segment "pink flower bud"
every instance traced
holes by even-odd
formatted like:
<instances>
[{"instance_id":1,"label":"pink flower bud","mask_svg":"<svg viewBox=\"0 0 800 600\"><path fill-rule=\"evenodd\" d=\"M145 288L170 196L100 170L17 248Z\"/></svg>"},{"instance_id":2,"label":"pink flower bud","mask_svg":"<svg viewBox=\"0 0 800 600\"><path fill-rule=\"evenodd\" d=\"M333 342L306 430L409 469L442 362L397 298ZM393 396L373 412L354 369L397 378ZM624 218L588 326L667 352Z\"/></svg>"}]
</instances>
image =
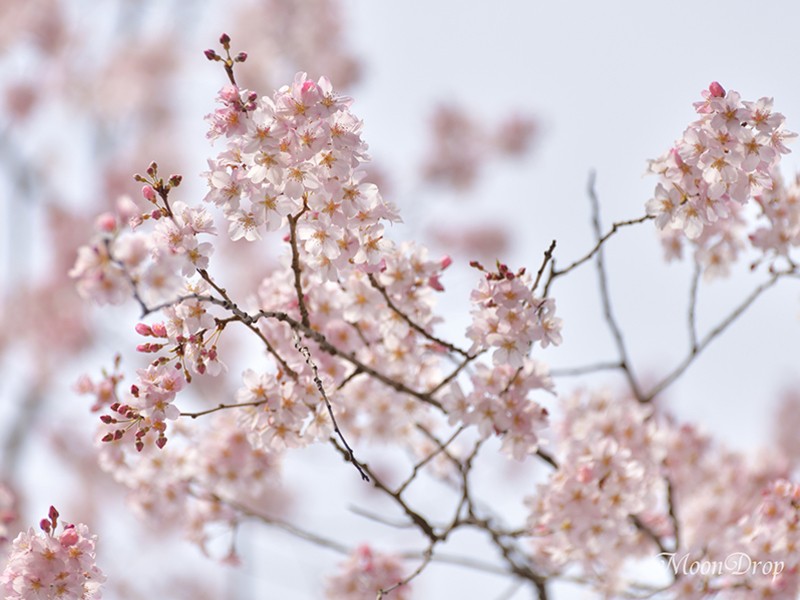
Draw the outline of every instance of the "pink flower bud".
<instances>
[{"instance_id":1,"label":"pink flower bud","mask_svg":"<svg viewBox=\"0 0 800 600\"><path fill-rule=\"evenodd\" d=\"M445 269L449 267L452 263L452 258L448 255L446 255L441 259L440 264L441 269Z\"/></svg>"},{"instance_id":2,"label":"pink flower bud","mask_svg":"<svg viewBox=\"0 0 800 600\"><path fill-rule=\"evenodd\" d=\"M51 529L51 525L49 520L47 519L42 519L39 524L40 528L41 529L46 532L49 533Z\"/></svg>"},{"instance_id":3,"label":"pink flower bud","mask_svg":"<svg viewBox=\"0 0 800 600\"><path fill-rule=\"evenodd\" d=\"M438 275L434 275L429 278L428 283L429 287L435 290L441 292L445 290L439 279Z\"/></svg>"},{"instance_id":4,"label":"pink flower bud","mask_svg":"<svg viewBox=\"0 0 800 600\"><path fill-rule=\"evenodd\" d=\"M137 333L143 336L152 336L153 332L150 326L144 323L139 323L134 327Z\"/></svg>"},{"instance_id":5,"label":"pink flower bud","mask_svg":"<svg viewBox=\"0 0 800 600\"><path fill-rule=\"evenodd\" d=\"M156 202L156 194L154 189L149 185L143 186L141 191L144 198L151 202Z\"/></svg>"},{"instance_id":6,"label":"pink flower bud","mask_svg":"<svg viewBox=\"0 0 800 600\"><path fill-rule=\"evenodd\" d=\"M167 337L167 333L165 325L162 323L156 323L151 326L152 331L152 335L156 337L165 338Z\"/></svg>"},{"instance_id":7,"label":"pink flower bud","mask_svg":"<svg viewBox=\"0 0 800 600\"><path fill-rule=\"evenodd\" d=\"M204 51L204 53L207 59L211 61L216 61L220 60L220 58L213 49L208 49Z\"/></svg>"},{"instance_id":8,"label":"pink flower bud","mask_svg":"<svg viewBox=\"0 0 800 600\"><path fill-rule=\"evenodd\" d=\"M70 526L64 530L59 538L60 543L64 547L70 547L75 545L79 540L79 535L74 527Z\"/></svg>"},{"instance_id":9,"label":"pink flower bud","mask_svg":"<svg viewBox=\"0 0 800 600\"><path fill-rule=\"evenodd\" d=\"M150 214L151 218L155 220L159 220L162 216L162 212L159 210L153 210Z\"/></svg>"},{"instance_id":10,"label":"pink flower bud","mask_svg":"<svg viewBox=\"0 0 800 600\"><path fill-rule=\"evenodd\" d=\"M725 89L717 82L713 81L709 86L709 91L712 97L724 97L726 93Z\"/></svg>"}]
</instances>

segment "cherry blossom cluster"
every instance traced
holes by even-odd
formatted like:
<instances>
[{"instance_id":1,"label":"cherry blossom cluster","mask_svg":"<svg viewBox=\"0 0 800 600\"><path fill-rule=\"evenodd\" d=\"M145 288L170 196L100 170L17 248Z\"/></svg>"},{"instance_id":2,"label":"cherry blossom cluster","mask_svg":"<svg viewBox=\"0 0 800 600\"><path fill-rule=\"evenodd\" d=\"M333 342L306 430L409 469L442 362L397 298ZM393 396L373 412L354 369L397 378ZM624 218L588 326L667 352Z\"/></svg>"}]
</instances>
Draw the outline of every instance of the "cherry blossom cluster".
<instances>
[{"instance_id":1,"label":"cherry blossom cluster","mask_svg":"<svg viewBox=\"0 0 800 600\"><path fill-rule=\"evenodd\" d=\"M216 232L210 216L203 208L192 208L179 201L169 202L168 193L180 184L180 176L172 176L167 183L158 177L156 164L147 169L149 179L139 176L145 182L142 195L155 208L143 213L129 198L119 200L117 215L108 213L97 219L97 234L92 244L79 248L77 261L70 273L80 294L101 303L121 303L134 296L144 308L150 303L167 301L161 311L167 320L153 324L139 323L136 327L137 334L154 340L138 345L138 352L157 355L146 368L137 370L138 380L130 389L130 397L107 405L112 414L103 415L102 420L110 429L104 439L118 442L130 431L137 447L141 449L149 433L156 432L155 443L162 447L166 442L166 420L177 419L179 412L173 403L176 396L196 374L219 374L225 366L218 360L216 344L216 322L201 299L210 289L202 277L213 249L209 242L198 242L197 236ZM117 381L107 378L95 388L90 380L84 378L80 392L95 393L100 403ZM144 222L154 223L147 232L139 229ZM125 231L125 221L133 231Z\"/></svg>"},{"instance_id":2,"label":"cherry blossom cluster","mask_svg":"<svg viewBox=\"0 0 800 600\"><path fill-rule=\"evenodd\" d=\"M117 387L123 380L118 357L111 373L103 371L103 377L95 383L86 375L80 377L75 387L76 391L96 397L93 411L106 410L99 435L101 468L130 490L130 502L137 513L160 526L181 530L204 550L214 527L223 526L233 530L244 512L275 515L281 513L280 504L285 495L280 485L280 455L261 448L255 448L248 442L246 430L240 427L235 415L227 410L209 416L209 426L200 432L181 421L174 421L172 435L176 440L176 447L169 453L158 452L166 442L164 418L178 419L179 413L171 400L183 385L179 372L172 367L161 371L151 366L139 371L139 381L148 381L153 388L128 398L129 404L121 404ZM144 438L151 429L157 432L156 444L145 445ZM152 406L136 409L133 404L149 395ZM200 448L191 442L197 434L205 440ZM158 332L164 329L163 325L155 325L150 329ZM236 559L233 546L227 558Z\"/></svg>"},{"instance_id":3,"label":"cherry blossom cluster","mask_svg":"<svg viewBox=\"0 0 800 600\"><path fill-rule=\"evenodd\" d=\"M311 270L303 272L302 286L306 293L304 299L312 328L337 349L336 356L322 347L319 340L309 339L299 341L298 334L287 323L272 319L261 319L260 329L282 361L276 371L245 371L237 399L240 404L253 406L243 408L240 413L255 445L278 449L303 445L329 437L331 425L314 373L315 367L341 427L356 439L366 436L376 440L402 439L412 434L414 421L424 413L425 405L372 377L361 375L348 355L385 377L415 389L435 386L441 378L439 364L445 349L424 334L431 334L438 318L433 314L434 294L443 289L440 279L441 273L450 263L450 259L430 260L425 248L405 243L393 247L385 256L380 271L372 275L352 269L336 283L326 281L324 274ZM286 311L297 320L301 320L293 274L290 269L279 269L263 281L259 289L258 308L266 313ZM300 350L308 347L310 360Z\"/></svg>"},{"instance_id":4,"label":"cherry blossom cluster","mask_svg":"<svg viewBox=\"0 0 800 600\"><path fill-rule=\"evenodd\" d=\"M173 402L177 394L185 387L187 383L179 363L170 364L168 359L161 357L145 368L137 370L138 379L136 384L131 385L129 394L122 399L116 388L124 377L116 369L119 365L119 357L115 362L115 373L109 374L104 372L102 380L95 382L85 375L81 376L75 386L76 392L95 395L95 403L91 409L96 412L102 410L108 411L100 417L105 431L101 441L106 442L132 441L139 452L143 449L150 433L155 433L154 443L161 449L167 443L166 428L166 421L178 419L180 412Z\"/></svg>"},{"instance_id":5,"label":"cherry blossom cluster","mask_svg":"<svg viewBox=\"0 0 800 600\"><path fill-rule=\"evenodd\" d=\"M203 208L189 206L182 202L168 203L167 196L170 190L180 185L181 176L173 175L167 183L157 177L157 166L154 162L148 169L149 183L142 188L142 195L152 206L151 210L143 213L130 198L123 198L118 202L116 215L107 213L98 218L96 225L97 234L92 243L79 248L76 262L70 273L82 297L91 299L101 304L121 304L131 297L135 291L142 301L154 303L172 299L198 269L207 269L213 248L211 243L197 241L200 234L215 234L212 218ZM156 223L149 231L126 232L126 225L137 228L146 221ZM148 181L143 176L137 176L141 181Z\"/></svg>"},{"instance_id":6,"label":"cherry blossom cluster","mask_svg":"<svg viewBox=\"0 0 800 600\"><path fill-rule=\"evenodd\" d=\"M153 446L146 446L142 452L133 452L129 444L100 444L100 466L129 490L129 501L135 512L144 519L161 527L180 532L200 547L204 553L219 555L220 551L210 542L219 538L220 532L227 532L231 539L230 547L221 554L227 561L236 561L235 530L244 515L276 517L284 513L288 494L281 486L281 455L251 445L233 413L229 411L220 411L208 417L206 426L199 430L180 421L174 425L169 452L161 452ZM198 445L192 441L202 435L203 443Z\"/></svg>"},{"instance_id":7,"label":"cherry blossom cluster","mask_svg":"<svg viewBox=\"0 0 800 600\"><path fill-rule=\"evenodd\" d=\"M31 528L26 532L21 532L13 541L10 555L0 578L0 585L7 600L55 599L74 600L96 600L102 598L101 587L106 578L95 562L95 536L90 535L87 527L82 524L63 524L61 534L56 533L59 513L51 506L48 517L40 522L40 527L44 534L38 534Z\"/></svg>"},{"instance_id":8,"label":"cherry blossom cluster","mask_svg":"<svg viewBox=\"0 0 800 600\"><path fill-rule=\"evenodd\" d=\"M665 461L666 472L672 487L672 493L675 504L680 507L681 544L684 549L701 552L708 546L708 539L720 539L719 532L728 530L750 511L754 509L762 490L773 481L788 475L786 461L777 454L759 462L749 461L745 455L726 449L690 425L671 426L666 432L667 455ZM730 489L737 489L736 495L722 493Z\"/></svg>"},{"instance_id":9,"label":"cherry blossom cluster","mask_svg":"<svg viewBox=\"0 0 800 600\"><path fill-rule=\"evenodd\" d=\"M550 344L559 345L562 340L561 333L562 321L555 316L555 301L551 298L535 298L531 279L523 267L514 274L506 265L498 263L496 272L488 272L478 262L472 262L473 266L485 273L485 277L470 296L474 306L472 313L473 319L466 336L474 342L469 352L474 353L494 348L492 358L495 365L507 364L515 368L521 367L533 344L537 342L544 349Z\"/></svg>"},{"instance_id":10,"label":"cherry blossom cluster","mask_svg":"<svg viewBox=\"0 0 800 600\"><path fill-rule=\"evenodd\" d=\"M401 560L396 556L375 551L368 545L362 545L353 552L348 559L339 566L339 572L327 580L326 595L330 600L363 600L379 597L380 591L392 588L391 597L401 600L408 600L410 596L410 586L406 584L395 587L405 579L404 568Z\"/></svg>"},{"instance_id":11,"label":"cherry blossom cluster","mask_svg":"<svg viewBox=\"0 0 800 600\"><path fill-rule=\"evenodd\" d=\"M800 245L800 176L796 176L791 182L787 183L777 173L773 179L773 184L771 189L765 191L756 199L762 210L760 221L765 223L752 232L749 237L753 246L760 249L767 255L788 258L791 248Z\"/></svg>"},{"instance_id":12,"label":"cherry blossom cluster","mask_svg":"<svg viewBox=\"0 0 800 600\"><path fill-rule=\"evenodd\" d=\"M735 523L727 529L718 530L716 535L705 539L702 548L696 546L686 562L702 560L718 566L714 569L687 569L684 564L678 568L680 576L673 589L683 598L699 600L720 593L735 600L754 598L796 598L800 587L800 562L797 557L797 549L800 542L800 485L778 478L765 486L760 495L760 500Z\"/></svg>"},{"instance_id":13,"label":"cherry blossom cluster","mask_svg":"<svg viewBox=\"0 0 800 600\"><path fill-rule=\"evenodd\" d=\"M698 263L704 266L709 275L724 274L742 246L741 207L771 190L781 156L789 152L786 142L797 135L783 128L784 116L774 111L772 98L762 98L755 102L743 101L737 92L725 89L715 81L703 93L704 100L694 104L700 118L689 125L672 149L661 157L650 162L649 171L659 176L654 197L646 203L647 214L653 216L659 229L665 231L666 243L672 255L676 254L684 237L696 245Z\"/></svg>"},{"instance_id":14,"label":"cherry blossom cluster","mask_svg":"<svg viewBox=\"0 0 800 600\"><path fill-rule=\"evenodd\" d=\"M535 388L553 392L553 385L546 366L526 358L522 367L516 368L506 364L491 366L478 364L471 375L472 389L469 394L464 394L459 383L454 383L442 401L448 412L451 425L458 423L476 426L483 439L493 434L502 437L502 451L519 461L536 452L540 446L539 432L548 425L548 411L528 396Z\"/></svg>"},{"instance_id":15,"label":"cherry blossom cluster","mask_svg":"<svg viewBox=\"0 0 800 600\"><path fill-rule=\"evenodd\" d=\"M365 181L365 172L358 168L367 160L366 145L360 137L361 122L349 111L350 98L335 95L328 79L308 80L306 73L298 73L291 86L284 86L269 99L231 85L224 87L219 97L222 107L208 117L211 124L209 138L227 137L227 149L214 160L209 161L207 201L222 208L228 221L230 239L255 241L268 231L274 231L291 221L291 238L299 239L304 263L334 280L339 270L357 265L374 270L390 245L384 238L384 223L399 220L395 207L382 199L376 186Z\"/></svg>"},{"instance_id":16,"label":"cherry blossom cluster","mask_svg":"<svg viewBox=\"0 0 800 600\"><path fill-rule=\"evenodd\" d=\"M529 519L532 557L535 563L553 574L575 565L580 566L584 574L609 594L625 583L619 578L625 561L635 556L654 556L658 552L637 521L661 534L670 531L658 509L664 490L661 464L665 455L663 439L652 418L653 408L626 396L614 397L609 392L595 393L579 392L565 399L563 419L557 431L561 448L557 456L559 467L528 501L531 511Z\"/></svg>"}]
</instances>

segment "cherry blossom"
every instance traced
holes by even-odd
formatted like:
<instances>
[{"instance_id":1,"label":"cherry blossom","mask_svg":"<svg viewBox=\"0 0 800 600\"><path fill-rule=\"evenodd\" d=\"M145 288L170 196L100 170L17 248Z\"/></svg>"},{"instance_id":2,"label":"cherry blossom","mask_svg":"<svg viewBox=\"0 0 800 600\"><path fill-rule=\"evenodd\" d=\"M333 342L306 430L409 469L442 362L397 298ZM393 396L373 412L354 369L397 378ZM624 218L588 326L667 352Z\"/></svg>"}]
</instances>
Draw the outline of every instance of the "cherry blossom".
<instances>
[{"instance_id":1,"label":"cherry blossom","mask_svg":"<svg viewBox=\"0 0 800 600\"><path fill-rule=\"evenodd\" d=\"M772 98L762 98L755 102L743 101L738 93L731 90L725 91L719 83L715 82L703 93L704 101L694 104L700 118L689 125L673 148L659 158L650 162L648 170L660 177L653 198L646 203L647 214L655 218L656 225L673 245L682 237L695 246L695 257L708 277L726 275L730 264L736 260L746 240L742 207L749 203L759 203L770 220L769 205L778 206L781 193L780 176L777 170L781 156L790 150L783 142L797 136L783 128L784 115L772 111ZM785 232L761 228L750 235L751 243L765 251L772 250L785 255L787 241ZM676 238L672 231L682 232L682 236Z\"/></svg>"},{"instance_id":2,"label":"cherry blossom","mask_svg":"<svg viewBox=\"0 0 800 600\"><path fill-rule=\"evenodd\" d=\"M12 543L10 556L0 579L5 598L25 600L35 599L60 599L89 600L102 598L101 586L105 579L104 573L95 565L95 549L96 537L90 535L87 527L82 524L63 524L61 534L56 533L59 513L51 507L48 518L41 521L42 534L38 534L31 528L19 534Z\"/></svg>"},{"instance_id":3,"label":"cherry blossom","mask_svg":"<svg viewBox=\"0 0 800 600\"><path fill-rule=\"evenodd\" d=\"M340 565L338 574L330 577L326 589L326 596L332 600L364 600L377 597L378 593L402 582L405 576L402 562L394 556L375 551L368 545L362 545L352 553L348 559ZM392 596L402 600L410 599L410 585L403 585L392 590Z\"/></svg>"},{"instance_id":4,"label":"cherry blossom","mask_svg":"<svg viewBox=\"0 0 800 600\"><path fill-rule=\"evenodd\" d=\"M523 367L523 360L536 341L544 349L550 344L561 344L561 319L555 317L555 302L551 299L543 299L534 297L530 277L523 268L514 274L504 265L498 263L498 272L488 272L476 290L472 294L473 308L473 322L466 335L473 341L471 352L494 348L492 358L495 365L507 364L516 368ZM474 264L479 270L484 271L482 265Z\"/></svg>"}]
</instances>

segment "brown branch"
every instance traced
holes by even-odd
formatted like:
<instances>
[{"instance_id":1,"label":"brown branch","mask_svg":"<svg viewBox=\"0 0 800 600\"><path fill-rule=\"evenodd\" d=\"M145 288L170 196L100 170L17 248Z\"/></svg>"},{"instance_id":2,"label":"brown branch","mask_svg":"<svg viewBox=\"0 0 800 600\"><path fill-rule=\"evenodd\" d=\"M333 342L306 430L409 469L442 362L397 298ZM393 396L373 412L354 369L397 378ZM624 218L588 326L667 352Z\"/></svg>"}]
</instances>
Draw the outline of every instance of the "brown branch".
<instances>
[{"instance_id":1,"label":"brown branch","mask_svg":"<svg viewBox=\"0 0 800 600\"><path fill-rule=\"evenodd\" d=\"M534 282L531 289L532 294L534 293L539 284L544 271L548 263L553 257L553 253L556 247L556 240L552 240L550 247L545 251L543 261L538 271Z\"/></svg>"},{"instance_id":2,"label":"brown branch","mask_svg":"<svg viewBox=\"0 0 800 600\"><path fill-rule=\"evenodd\" d=\"M538 448L536 455L553 468L558 470L559 466L556 460L548 453Z\"/></svg>"},{"instance_id":3,"label":"brown branch","mask_svg":"<svg viewBox=\"0 0 800 600\"><path fill-rule=\"evenodd\" d=\"M466 358L460 363L457 366L452 372L426 393L431 397L456 378L465 367L479 356L485 352L485 350L483 350Z\"/></svg>"},{"instance_id":4,"label":"brown branch","mask_svg":"<svg viewBox=\"0 0 800 600\"><path fill-rule=\"evenodd\" d=\"M599 252L607 240L617 233L621 228L642 223L655 218L653 215L645 215L638 218L628 220L620 221L613 223L610 230L604 234L598 237L595 246L585 255L572 263L564 269L557 269L555 266L555 258L551 263L551 270L547 282L545 286L544 297L547 297L551 285L555 279L565 275L581 265L588 261ZM594 174L592 173L590 178L592 187L594 182Z\"/></svg>"},{"instance_id":5,"label":"brown branch","mask_svg":"<svg viewBox=\"0 0 800 600\"><path fill-rule=\"evenodd\" d=\"M439 338L430 333L414 321L405 313L396 306L390 297L385 287L379 283L373 274L369 274L368 278L374 288L379 291L390 309L407 323L411 328L419 333L428 340L445 348L451 352L459 354L469 359L471 355L467 352L446 341Z\"/></svg>"},{"instance_id":6,"label":"brown branch","mask_svg":"<svg viewBox=\"0 0 800 600\"><path fill-rule=\"evenodd\" d=\"M193 419L220 411L220 410L233 409L244 407L257 407L265 404L268 400L256 401L243 403L227 404L221 403L214 407L200 411L194 412L181 412L179 416L188 417Z\"/></svg>"},{"instance_id":7,"label":"brown branch","mask_svg":"<svg viewBox=\"0 0 800 600\"><path fill-rule=\"evenodd\" d=\"M257 317L253 317L239 310L241 318L254 322L260 317L275 319L286 323L293 329L302 333L306 337L315 341L319 346L321 350L333 356L342 358L358 369L397 391L412 396L445 412L441 403L434 399L431 393L425 393L414 390L404 384L385 375L366 365L357 359L353 353L348 353L331 344L323 334L310 327L304 325L291 317L287 313L260 310Z\"/></svg>"},{"instance_id":8,"label":"brown branch","mask_svg":"<svg viewBox=\"0 0 800 600\"><path fill-rule=\"evenodd\" d=\"M296 229L298 220L305 212L307 208L305 205L303 209L297 216L287 215L290 233L290 244L292 255L291 266L294 276L294 285L298 301L298 305L301 317L302 324L306 327L310 327L310 322L308 310L305 301L304 292L302 287L301 276L302 269L301 268L297 243Z\"/></svg>"},{"instance_id":9,"label":"brown branch","mask_svg":"<svg viewBox=\"0 0 800 600\"><path fill-rule=\"evenodd\" d=\"M364 481L369 481L369 478L356 459L352 448L348 443L339 427L333 412L332 406L319 375L317 365L312 359L310 351L307 346L302 344L299 333L295 330L295 348L301 353L312 372L312 377L321 397L323 398L335 432L344 446L348 454L348 458L358 471Z\"/></svg>"},{"instance_id":10,"label":"brown branch","mask_svg":"<svg viewBox=\"0 0 800 600\"><path fill-rule=\"evenodd\" d=\"M673 546L676 553L680 548L680 532L679 521L677 515L677 510L675 500L675 489L668 475L665 479L667 487L667 496L668 512L673 523L674 535L674 542Z\"/></svg>"},{"instance_id":11,"label":"brown branch","mask_svg":"<svg viewBox=\"0 0 800 600\"><path fill-rule=\"evenodd\" d=\"M595 189L595 175L593 171L589 176L588 192L592 208L592 225L598 241L595 252L601 298L605 320L611 332L620 357L620 366L627 379L633 393L636 398L642 401L643 395L633 373L629 357L621 330L613 314L608 286L608 281L604 263L604 259L602 247L603 237L601 237L600 208L599 201Z\"/></svg>"},{"instance_id":12,"label":"brown branch","mask_svg":"<svg viewBox=\"0 0 800 600\"><path fill-rule=\"evenodd\" d=\"M353 550L349 547L337 541L311 532L284 520L257 512L246 506L228 498L224 498L211 492L210 496L215 500L227 505L246 516L258 520L265 524L282 530L291 535L312 543L318 546L323 547L344 555L350 555Z\"/></svg>"},{"instance_id":13,"label":"brown branch","mask_svg":"<svg viewBox=\"0 0 800 600\"><path fill-rule=\"evenodd\" d=\"M739 305L701 340L693 346L688 354L681 363L646 395L640 399L644 402L650 401L675 381L692 363L699 354L717 337L722 333L757 300L760 295L776 284L781 277L789 274L789 272L779 272L773 274L769 279L760 285Z\"/></svg>"},{"instance_id":14,"label":"brown branch","mask_svg":"<svg viewBox=\"0 0 800 600\"><path fill-rule=\"evenodd\" d=\"M421 515L410 507L401 496L398 492L393 491L380 480L366 463L358 463L359 468L365 472L370 478L372 485L392 498L409 518L426 537L433 543L440 541L440 537L434 530L433 526ZM336 450L347 460L351 460L347 450L338 444L334 437L329 440Z\"/></svg>"},{"instance_id":15,"label":"brown branch","mask_svg":"<svg viewBox=\"0 0 800 600\"><path fill-rule=\"evenodd\" d=\"M415 525L406 521L398 521L389 519L366 510L357 506L350 506L349 510L353 513L366 519L397 529L407 529L414 528Z\"/></svg>"},{"instance_id":16,"label":"brown branch","mask_svg":"<svg viewBox=\"0 0 800 600\"><path fill-rule=\"evenodd\" d=\"M487 519L482 521L476 519L475 524L488 533L494 545L498 549L508 565L510 572L519 577L529 581L534 585L539 600L547 600L548 596L546 585L547 580L544 576L537 573L523 561L518 560L513 556L519 552L514 546L503 541L501 534L494 530Z\"/></svg>"},{"instance_id":17,"label":"brown branch","mask_svg":"<svg viewBox=\"0 0 800 600\"><path fill-rule=\"evenodd\" d=\"M696 308L697 304L699 282L701 274L701 269L699 264L695 262L690 291L690 296L688 314L688 326L690 346L693 349L697 347Z\"/></svg>"},{"instance_id":18,"label":"brown branch","mask_svg":"<svg viewBox=\"0 0 800 600\"><path fill-rule=\"evenodd\" d=\"M430 563L432 559L435 542L431 542L423 553L423 559L416 569L410 574L402 580L387 588L379 589L376 600L381 600L391 592L407 584L420 575L423 571Z\"/></svg>"},{"instance_id":19,"label":"brown branch","mask_svg":"<svg viewBox=\"0 0 800 600\"><path fill-rule=\"evenodd\" d=\"M416 477L419 471L432 460L437 456L446 450L446 449L466 428L466 426L462 425L444 442L441 444L437 444L437 449L413 466L412 472L406 480L400 486L397 491L401 495L405 490Z\"/></svg>"},{"instance_id":20,"label":"brown branch","mask_svg":"<svg viewBox=\"0 0 800 600\"><path fill-rule=\"evenodd\" d=\"M564 368L558 368L550 370L550 375L553 377L564 377L579 376L596 372L608 370L622 369L623 365L619 362L599 363L580 367Z\"/></svg>"},{"instance_id":21,"label":"brown branch","mask_svg":"<svg viewBox=\"0 0 800 600\"><path fill-rule=\"evenodd\" d=\"M641 520L637 515L629 515L629 517L638 530L645 534L658 548L661 555L669 553L667 549L660 538L645 524Z\"/></svg>"}]
</instances>

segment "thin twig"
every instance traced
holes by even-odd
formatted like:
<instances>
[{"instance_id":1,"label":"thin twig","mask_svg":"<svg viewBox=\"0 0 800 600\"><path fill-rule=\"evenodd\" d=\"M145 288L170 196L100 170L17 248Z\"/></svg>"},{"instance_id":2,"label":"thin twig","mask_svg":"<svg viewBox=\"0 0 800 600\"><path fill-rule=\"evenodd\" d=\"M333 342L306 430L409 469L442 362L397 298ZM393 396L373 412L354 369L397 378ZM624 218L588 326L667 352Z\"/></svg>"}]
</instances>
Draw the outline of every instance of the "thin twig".
<instances>
[{"instance_id":1,"label":"thin twig","mask_svg":"<svg viewBox=\"0 0 800 600\"><path fill-rule=\"evenodd\" d=\"M553 468L558 469L559 467L557 461L548 453L538 448L536 455Z\"/></svg>"},{"instance_id":2,"label":"thin twig","mask_svg":"<svg viewBox=\"0 0 800 600\"><path fill-rule=\"evenodd\" d=\"M667 554L668 550L664 545L662 540L645 524L641 520L637 515L629 515L629 517L636 527L657 546L661 555Z\"/></svg>"},{"instance_id":3,"label":"thin twig","mask_svg":"<svg viewBox=\"0 0 800 600\"><path fill-rule=\"evenodd\" d=\"M401 494L417 476L418 472L426 465L437 456L446 450L446 449L466 428L466 426L462 425L443 443L438 445L437 449L414 465L412 472L403 484L401 484L397 491Z\"/></svg>"},{"instance_id":4,"label":"thin twig","mask_svg":"<svg viewBox=\"0 0 800 600\"><path fill-rule=\"evenodd\" d=\"M444 412L441 403L434 399L430 393L423 393L412 389L401 382L391 378L377 371L358 360L353 353L344 352L329 342L323 334L310 327L304 325L283 312L268 311L260 310L256 318L242 311L235 313L243 319L255 322L259 317L270 318L287 323L292 329L302 332L305 337L312 339L318 344L321 350L331 355L342 358L363 372L399 392L407 394L435 407Z\"/></svg>"},{"instance_id":5,"label":"thin twig","mask_svg":"<svg viewBox=\"0 0 800 600\"><path fill-rule=\"evenodd\" d=\"M699 354L717 337L756 301L760 295L776 284L781 277L789 273L784 272L775 273L766 281L760 285L739 305L701 340L691 350L681 363L668 375L657 384L647 395L642 398L642 402L649 402L670 385L688 368Z\"/></svg>"},{"instance_id":6,"label":"thin twig","mask_svg":"<svg viewBox=\"0 0 800 600\"><path fill-rule=\"evenodd\" d=\"M213 498L218 501L231 507L249 517L262 522L267 525L280 529L296 537L312 543L318 546L329 549L344 555L348 555L352 553L351 548L335 540L313 533L298 526L278 518L269 516L255 511L247 506L230 499L221 497L216 494L212 494Z\"/></svg>"},{"instance_id":7,"label":"thin twig","mask_svg":"<svg viewBox=\"0 0 800 600\"><path fill-rule=\"evenodd\" d=\"M597 242L593 248L584 256L563 269L559 269L555 268L555 260L551 264L551 270L545 288L544 296L547 297L551 285L554 280L565 275L591 259L594 255L598 253L607 240L617 233L619 229L628 226L639 224L655 218L653 215L645 215L638 218L616 222L612 224L611 229L603 235L598 237ZM591 177L593 187L594 174Z\"/></svg>"},{"instance_id":8,"label":"thin twig","mask_svg":"<svg viewBox=\"0 0 800 600\"><path fill-rule=\"evenodd\" d=\"M453 371L427 392L428 396L433 396L457 377L462 370L485 351L484 350L466 358L460 363L457 366Z\"/></svg>"},{"instance_id":9,"label":"thin twig","mask_svg":"<svg viewBox=\"0 0 800 600\"><path fill-rule=\"evenodd\" d=\"M697 345L696 310L698 294L699 282L701 274L701 268L699 264L695 262L690 291L690 296L688 314L688 326L690 345L690 349L695 349Z\"/></svg>"},{"instance_id":10,"label":"thin twig","mask_svg":"<svg viewBox=\"0 0 800 600\"><path fill-rule=\"evenodd\" d=\"M385 484L375 474L366 463L358 463L359 468L365 472L370 478L372 485L385 493L393 499L410 519L431 542L435 542L440 540L440 536L436 533L432 525L421 515L410 507L398 492L393 491ZM343 457L347 460L351 460L351 456L348 453L347 449L339 445L335 438L330 438L330 442Z\"/></svg>"},{"instance_id":11,"label":"thin twig","mask_svg":"<svg viewBox=\"0 0 800 600\"><path fill-rule=\"evenodd\" d=\"M415 525L406 521L391 520L387 518L357 506L350 506L349 509L352 513L372 521L397 529L405 529L414 528Z\"/></svg>"},{"instance_id":12,"label":"thin twig","mask_svg":"<svg viewBox=\"0 0 800 600\"><path fill-rule=\"evenodd\" d=\"M673 523L674 535L674 549L676 553L680 548L680 530L675 499L675 489L669 477L665 477L667 488L667 496L668 512Z\"/></svg>"},{"instance_id":13,"label":"thin twig","mask_svg":"<svg viewBox=\"0 0 800 600\"><path fill-rule=\"evenodd\" d=\"M312 372L312 377L319 392L324 401L335 432L344 446L347 452L347 458L353 464L360 474L363 480L368 482L369 478L367 474L361 467L359 463L355 458L354 451L345 438L335 418L332 406L319 375L317 365L313 360L309 348L302 343L299 333L295 330L295 348L301 353Z\"/></svg>"},{"instance_id":14,"label":"thin twig","mask_svg":"<svg viewBox=\"0 0 800 600\"><path fill-rule=\"evenodd\" d=\"M221 403L211 408L195 412L181 412L180 416L194 419L223 410L240 408L245 407L257 407L265 404L268 400L260 400L251 402L228 404Z\"/></svg>"},{"instance_id":15,"label":"thin twig","mask_svg":"<svg viewBox=\"0 0 800 600\"><path fill-rule=\"evenodd\" d=\"M541 278L548 263L552 259L554 251L556 247L556 240L553 240L550 245L548 249L545 251L543 261L538 271L534 282L531 289L532 294L534 293L540 282Z\"/></svg>"},{"instance_id":16,"label":"thin twig","mask_svg":"<svg viewBox=\"0 0 800 600\"><path fill-rule=\"evenodd\" d=\"M550 377L566 377L579 376L601 371L610 370L622 369L622 364L618 361L616 362L596 363L596 364L579 367L563 368L555 368L550 371Z\"/></svg>"},{"instance_id":17,"label":"thin twig","mask_svg":"<svg viewBox=\"0 0 800 600\"><path fill-rule=\"evenodd\" d=\"M375 600L380 600L393 591L409 583L414 579L419 576L432 560L434 545L435 547L435 542L431 542L423 553L423 559L416 569L410 574L402 580L387 588L380 589Z\"/></svg>"},{"instance_id":18,"label":"thin twig","mask_svg":"<svg viewBox=\"0 0 800 600\"><path fill-rule=\"evenodd\" d=\"M608 287L608 282L603 258L599 201L595 189L595 173L591 172L589 177L588 192L592 208L592 225L598 241L595 252L601 298L605 319L614 339L620 358L620 366L626 377L633 393L637 399L642 400L643 395L633 373L623 336L620 328L613 314Z\"/></svg>"},{"instance_id":19,"label":"thin twig","mask_svg":"<svg viewBox=\"0 0 800 600\"><path fill-rule=\"evenodd\" d=\"M512 582L510 586L505 590L494 600L511 600L522 587L523 582L517 580Z\"/></svg>"},{"instance_id":20,"label":"thin twig","mask_svg":"<svg viewBox=\"0 0 800 600\"><path fill-rule=\"evenodd\" d=\"M469 359L471 355L467 352L448 342L437 337L430 333L414 321L404 312L396 306L390 297L386 288L379 283L373 274L369 274L368 278L374 288L379 291L390 309L402 319L413 329L430 341L449 350L450 352L459 354Z\"/></svg>"},{"instance_id":21,"label":"thin twig","mask_svg":"<svg viewBox=\"0 0 800 600\"><path fill-rule=\"evenodd\" d=\"M301 321L304 326L309 327L310 323L308 310L305 301L304 293L301 280L301 269L299 257L299 250L297 244L297 240L296 229L298 220L306 210L305 205L303 209L297 216L288 215L288 219L290 235L290 244L292 255L291 266L294 276L294 285L298 301L298 305L301 316Z\"/></svg>"}]
</instances>

